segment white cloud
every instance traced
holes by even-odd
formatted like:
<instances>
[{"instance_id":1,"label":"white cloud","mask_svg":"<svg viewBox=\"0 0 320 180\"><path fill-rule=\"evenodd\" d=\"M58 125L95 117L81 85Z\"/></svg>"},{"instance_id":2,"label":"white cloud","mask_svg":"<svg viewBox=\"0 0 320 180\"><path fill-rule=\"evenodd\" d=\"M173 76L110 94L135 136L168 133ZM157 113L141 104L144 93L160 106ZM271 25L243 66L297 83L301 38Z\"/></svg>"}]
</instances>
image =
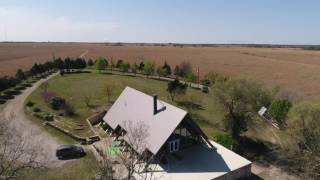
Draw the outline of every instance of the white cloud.
<instances>
[{"instance_id":1,"label":"white cloud","mask_svg":"<svg viewBox=\"0 0 320 180\"><path fill-rule=\"evenodd\" d=\"M111 22L87 21L76 21L64 16L56 17L32 12L29 10L24 8L20 8L0 7L0 41L6 40L9 41L75 41L73 42L80 41L101 42L105 41L111 38L116 29L120 26L118 23Z\"/></svg>"}]
</instances>

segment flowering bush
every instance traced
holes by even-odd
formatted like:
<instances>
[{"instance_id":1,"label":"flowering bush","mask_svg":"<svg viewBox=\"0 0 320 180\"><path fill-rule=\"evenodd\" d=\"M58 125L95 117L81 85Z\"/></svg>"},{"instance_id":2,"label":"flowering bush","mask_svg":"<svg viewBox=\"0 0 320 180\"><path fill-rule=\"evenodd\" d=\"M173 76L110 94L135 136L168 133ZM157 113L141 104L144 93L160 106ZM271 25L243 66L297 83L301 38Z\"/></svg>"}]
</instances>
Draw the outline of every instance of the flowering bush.
<instances>
[{"instance_id":1,"label":"flowering bush","mask_svg":"<svg viewBox=\"0 0 320 180\"><path fill-rule=\"evenodd\" d=\"M41 93L42 97L46 100L44 101L48 101L52 98L56 96L56 93L52 91L44 91Z\"/></svg>"}]
</instances>

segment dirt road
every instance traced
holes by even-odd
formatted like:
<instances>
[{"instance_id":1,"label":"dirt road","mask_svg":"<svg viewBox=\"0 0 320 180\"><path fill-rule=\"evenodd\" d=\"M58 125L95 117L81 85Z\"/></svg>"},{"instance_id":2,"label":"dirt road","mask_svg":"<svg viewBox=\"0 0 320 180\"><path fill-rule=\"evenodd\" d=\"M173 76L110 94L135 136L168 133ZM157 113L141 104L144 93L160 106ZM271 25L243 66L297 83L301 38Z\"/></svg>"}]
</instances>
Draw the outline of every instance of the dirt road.
<instances>
[{"instance_id":1,"label":"dirt road","mask_svg":"<svg viewBox=\"0 0 320 180\"><path fill-rule=\"evenodd\" d=\"M86 51L84 52L80 55L79 54L79 58L84 58L89 51L88 50L84 50Z\"/></svg>"},{"instance_id":2,"label":"dirt road","mask_svg":"<svg viewBox=\"0 0 320 180\"><path fill-rule=\"evenodd\" d=\"M5 117L10 118L11 122L8 127L17 130L17 133L21 133L20 136L27 137L26 142L29 144L34 145L33 147L39 152L38 161L44 164L48 167L54 167L61 166L64 162L57 159L55 155L55 151L57 146L59 145L57 141L40 127L30 121L26 116L24 112L24 101L40 84L56 75L57 74L53 74L46 79L43 79L37 82L31 87L23 91L23 93L17 96L12 100L8 101L2 112Z\"/></svg>"}]
</instances>

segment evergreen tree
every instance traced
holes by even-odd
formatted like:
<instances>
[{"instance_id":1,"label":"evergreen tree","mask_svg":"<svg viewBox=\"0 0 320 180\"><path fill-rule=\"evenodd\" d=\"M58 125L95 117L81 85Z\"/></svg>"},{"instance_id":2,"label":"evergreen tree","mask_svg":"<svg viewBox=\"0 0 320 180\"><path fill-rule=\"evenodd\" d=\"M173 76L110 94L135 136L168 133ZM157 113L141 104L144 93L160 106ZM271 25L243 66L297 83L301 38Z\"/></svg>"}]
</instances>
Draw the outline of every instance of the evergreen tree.
<instances>
[{"instance_id":1,"label":"evergreen tree","mask_svg":"<svg viewBox=\"0 0 320 180\"><path fill-rule=\"evenodd\" d=\"M24 72L20 69L18 69L16 73L15 77L21 81L21 80L25 80L26 78L26 76Z\"/></svg>"},{"instance_id":2,"label":"evergreen tree","mask_svg":"<svg viewBox=\"0 0 320 180\"><path fill-rule=\"evenodd\" d=\"M168 65L166 61L165 62L162 68L166 70L165 72L166 72L165 76L173 74L172 73L172 71L170 65Z\"/></svg>"},{"instance_id":3,"label":"evergreen tree","mask_svg":"<svg viewBox=\"0 0 320 180\"><path fill-rule=\"evenodd\" d=\"M145 65L143 61L141 61L139 65L139 68L137 68L141 71L145 69L144 68Z\"/></svg>"},{"instance_id":4,"label":"evergreen tree","mask_svg":"<svg viewBox=\"0 0 320 180\"><path fill-rule=\"evenodd\" d=\"M119 67L123 64L123 60L119 59L116 64L116 68L121 68Z\"/></svg>"},{"instance_id":5,"label":"evergreen tree","mask_svg":"<svg viewBox=\"0 0 320 180\"><path fill-rule=\"evenodd\" d=\"M148 62L144 65L144 69L143 69L145 74L148 76L153 74L155 70L155 63L153 62Z\"/></svg>"},{"instance_id":6,"label":"evergreen tree","mask_svg":"<svg viewBox=\"0 0 320 180\"><path fill-rule=\"evenodd\" d=\"M94 64L93 60L91 58L89 59L87 64L89 65L87 66L93 66Z\"/></svg>"},{"instance_id":7,"label":"evergreen tree","mask_svg":"<svg viewBox=\"0 0 320 180\"><path fill-rule=\"evenodd\" d=\"M96 63L97 67L97 68L100 72L106 69L107 67L107 61L106 61L102 58L98 58Z\"/></svg>"},{"instance_id":8,"label":"evergreen tree","mask_svg":"<svg viewBox=\"0 0 320 180\"><path fill-rule=\"evenodd\" d=\"M180 76L180 67L177 65L174 70L174 75L179 76Z\"/></svg>"}]
</instances>

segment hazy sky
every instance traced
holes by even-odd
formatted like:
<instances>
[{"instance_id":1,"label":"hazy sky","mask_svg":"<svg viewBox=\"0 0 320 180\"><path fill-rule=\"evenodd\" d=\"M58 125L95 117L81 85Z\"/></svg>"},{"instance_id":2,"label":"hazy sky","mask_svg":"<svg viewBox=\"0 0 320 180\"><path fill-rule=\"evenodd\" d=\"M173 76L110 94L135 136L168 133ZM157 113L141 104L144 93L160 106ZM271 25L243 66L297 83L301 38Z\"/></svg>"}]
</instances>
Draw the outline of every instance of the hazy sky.
<instances>
[{"instance_id":1,"label":"hazy sky","mask_svg":"<svg viewBox=\"0 0 320 180\"><path fill-rule=\"evenodd\" d=\"M289 44L320 44L320 0L314 0L143 0L46 0L0 0L0 41L75 41L98 42L150 42L205 43L266 43Z\"/></svg>"}]
</instances>

